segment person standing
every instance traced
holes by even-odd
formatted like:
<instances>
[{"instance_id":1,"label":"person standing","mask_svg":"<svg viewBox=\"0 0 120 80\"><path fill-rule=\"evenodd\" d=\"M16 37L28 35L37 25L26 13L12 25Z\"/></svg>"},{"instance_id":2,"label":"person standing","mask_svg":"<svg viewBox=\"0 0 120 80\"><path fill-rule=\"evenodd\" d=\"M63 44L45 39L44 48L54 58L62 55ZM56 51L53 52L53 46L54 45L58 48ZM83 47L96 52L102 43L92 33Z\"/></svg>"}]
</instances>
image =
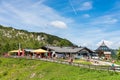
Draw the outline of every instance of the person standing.
<instances>
[{"instance_id":1,"label":"person standing","mask_svg":"<svg viewBox=\"0 0 120 80\"><path fill-rule=\"evenodd\" d=\"M112 68L115 72L115 67L114 63L115 61L113 59L112 64Z\"/></svg>"},{"instance_id":2,"label":"person standing","mask_svg":"<svg viewBox=\"0 0 120 80\"><path fill-rule=\"evenodd\" d=\"M70 63L68 64L72 64L73 63L73 59L71 57L68 62Z\"/></svg>"}]
</instances>

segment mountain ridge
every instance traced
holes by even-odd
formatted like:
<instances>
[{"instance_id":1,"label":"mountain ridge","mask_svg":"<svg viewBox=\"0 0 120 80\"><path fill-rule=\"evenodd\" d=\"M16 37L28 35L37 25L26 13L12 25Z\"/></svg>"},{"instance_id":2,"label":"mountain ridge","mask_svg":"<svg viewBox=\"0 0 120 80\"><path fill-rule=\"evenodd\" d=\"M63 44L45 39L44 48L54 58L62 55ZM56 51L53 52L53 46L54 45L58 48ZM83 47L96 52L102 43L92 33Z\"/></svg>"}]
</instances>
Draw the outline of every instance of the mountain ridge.
<instances>
[{"instance_id":1,"label":"mountain ridge","mask_svg":"<svg viewBox=\"0 0 120 80\"><path fill-rule=\"evenodd\" d=\"M73 46L73 43L66 39L61 38L57 36L42 32L30 32L26 30L22 30L16 29L12 27L8 27L1 25L0 26L0 53L7 52L14 49L18 49L19 48L19 44L21 44L21 48L39 48L43 46L49 45L54 46Z\"/></svg>"}]
</instances>

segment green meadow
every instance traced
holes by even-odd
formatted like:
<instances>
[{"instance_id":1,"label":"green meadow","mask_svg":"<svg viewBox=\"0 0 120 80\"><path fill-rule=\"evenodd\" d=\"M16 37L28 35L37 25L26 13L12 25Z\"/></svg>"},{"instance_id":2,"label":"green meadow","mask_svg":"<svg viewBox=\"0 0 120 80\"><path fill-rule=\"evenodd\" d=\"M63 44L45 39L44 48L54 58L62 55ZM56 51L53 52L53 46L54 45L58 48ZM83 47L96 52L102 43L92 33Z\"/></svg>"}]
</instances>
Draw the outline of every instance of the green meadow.
<instances>
[{"instance_id":1,"label":"green meadow","mask_svg":"<svg viewBox=\"0 0 120 80\"><path fill-rule=\"evenodd\" d=\"M113 72L93 70L77 67L69 65L55 63L42 61L38 60L30 60L22 59L6 58L1 58L0 56L0 80L120 80L120 73L116 72Z\"/></svg>"}]
</instances>

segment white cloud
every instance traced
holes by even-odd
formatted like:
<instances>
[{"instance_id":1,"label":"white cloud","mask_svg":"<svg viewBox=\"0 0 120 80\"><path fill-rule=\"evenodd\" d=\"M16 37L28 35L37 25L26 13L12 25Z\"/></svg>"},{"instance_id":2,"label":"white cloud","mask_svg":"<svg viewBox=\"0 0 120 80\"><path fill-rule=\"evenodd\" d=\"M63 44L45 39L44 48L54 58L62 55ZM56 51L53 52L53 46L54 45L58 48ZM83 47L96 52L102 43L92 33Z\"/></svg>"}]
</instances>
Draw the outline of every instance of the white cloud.
<instances>
[{"instance_id":1,"label":"white cloud","mask_svg":"<svg viewBox=\"0 0 120 80\"><path fill-rule=\"evenodd\" d=\"M92 2L85 2L80 6L79 10L89 10L93 8L92 6Z\"/></svg>"},{"instance_id":2,"label":"white cloud","mask_svg":"<svg viewBox=\"0 0 120 80\"><path fill-rule=\"evenodd\" d=\"M98 45L96 46L100 46L103 42L104 41L104 43L107 45L105 46L112 47L113 43L112 41L105 40L102 40L96 44Z\"/></svg>"},{"instance_id":3,"label":"white cloud","mask_svg":"<svg viewBox=\"0 0 120 80\"><path fill-rule=\"evenodd\" d=\"M88 18L91 16L88 14L84 14L83 17Z\"/></svg>"},{"instance_id":4,"label":"white cloud","mask_svg":"<svg viewBox=\"0 0 120 80\"><path fill-rule=\"evenodd\" d=\"M120 40L119 33L120 33L119 28L120 30L119 25L115 25L119 20L120 19L119 14L120 12L110 12L109 15L107 15L103 13L104 16L101 16L97 17L93 14L89 15L89 13L87 14L81 15L82 17L87 18L85 22L86 22L85 24L82 19L84 18L74 18L80 15L72 16L69 17L73 18L71 19L67 16L68 18L62 16L55 10L51 7L48 6L43 3L44 1L44 0L36 2L32 0L13 0L3 0L4 4L0 5L0 24L9 24L13 27L19 26L19 28L24 29L31 31L35 31L51 33L58 36L66 38L70 40L74 43L78 45L86 46L90 48L90 49L94 47L95 49L97 48L96 44L97 44L99 40L103 40L104 39L110 42L107 44L105 41L106 45L107 45L113 48L118 48L120 44ZM75 11L78 11L89 10L93 8L92 1L90 3L89 1L85 2L85 0L71 0L75 9ZM61 31L60 33L58 28L62 28L62 33ZM68 15L66 14L64 15L64 12L62 12L63 16ZM106 29L106 24L110 24L109 25ZM76 21L77 22L73 22L73 19L75 19ZM114 28L114 32L113 30L112 28ZM65 10L64 10L65 12L67 11ZM117 31L115 30L116 28L117 30ZM89 22L87 23L88 20ZM66 28L68 29L63 29ZM45 0L47 1L49 0ZM69 29L68 27L69 25ZM12 4L11 2L12 1ZM71 8L70 9L71 11ZM110 15L111 14L113 15ZM114 15L116 16L113 16ZM29 27L30 26L32 27ZM26 29L27 28L29 29Z\"/></svg>"},{"instance_id":5,"label":"white cloud","mask_svg":"<svg viewBox=\"0 0 120 80\"><path fill-rule=\"evenodd\" d=\"M115 19L113 15L105 15L103 16L97 17L93 20L92 21L91 23L94 25L104 24L109 25L110 24L114 24L118 22L118 19L116 17Z\"/></svg>"},{"instance_id":6,"label":"white cloud","mask_svg":"<svg viewBox=\"0 0 120 80\"><path fill-rule=\"evenodd\" d=\"M105 19L100 19L103 21L95 22L95 24L114 24L118 22L118 20L113 18L114 19L110 18L105 18L107 19L103 18Z\"/></svg>"},{"instance_id":7,"label":"white cloud","mask_svg":"<svg viewBox=\"0 0 120 80\"><path fill-rule=\"evenodd\" d=\"M116 40L115 42L115 40L102 40L95 45L100 46L102 43L104 41L104 42L109 48L114 49L118 49L120 46L120 41Z\"/></svg>"},{"instance_id":8,"label":"white cloud","mask_svg":"<svg viewBox=\"0 0 120 80\"><path fill-rule=\"evenodd\" d=\"M107 21L106 22L106 23L110 23L113 24L118 22L118 20L113 18L114 19L111 19Z\"/></svg>"},{"instance_id":9,"label":"white cloud","mask_svg":"<svg viewBox=\"0 0 120 80\"><path fill-rule=\"evenodd\" d=\"M64 16L59 15L59 13L58 13L53 9L42 3L44 0L41 1L37 2L32 3L34 2L31 2L27 3L27 7L25 2L24 4L23 2L20 6L19 2L16 1L15 4L11 2L8 2L10 3L4 1L2 5L0 5L0 10L3 10L0 13L0 20L1 24L6 23L10 24L11 25L24 25L20 27L22 28L25 24L25 26L38 27L44 28L45 27L49 27L49 25L47 25L51 22L50 21L60 20L56 22L58 23L56 25L54 21L54 26L52 27L56 27L63 28L67 27L66 23L71 23L72 21L72 19L63 17ZM4 14L4 15L1 14L5 13ZM3 20L5 21L2 21Z\"/></svg>"},{"instance_id":10,"label":"white cloud","mask_svg":"<svg viewBox=\"0 0 120 80\"><path fill-rule=\"evenodd\" d=\"M59 28L67 28L66 22L65 24L63 21L53 21L49 24L52 26Z\"/></svg>"}]
</instances>

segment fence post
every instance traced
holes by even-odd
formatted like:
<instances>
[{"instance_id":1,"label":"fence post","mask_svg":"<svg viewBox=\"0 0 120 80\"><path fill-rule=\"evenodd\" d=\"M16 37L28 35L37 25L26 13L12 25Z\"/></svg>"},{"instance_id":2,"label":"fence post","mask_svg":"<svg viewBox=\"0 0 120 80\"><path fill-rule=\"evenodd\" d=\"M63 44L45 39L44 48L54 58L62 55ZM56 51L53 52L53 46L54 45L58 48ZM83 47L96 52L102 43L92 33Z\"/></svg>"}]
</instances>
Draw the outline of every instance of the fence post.
<instances>
[{"instance_id":1,"label":"fence post","mask_svg":"<svg viewBox=\"0 0 120 80\"><path fill-rule=\"evenodd\" d=\"M108 67L108 73L109 71L109 65Z\"/></svg>"},{"instance_id":2,"label":"fence post","mask_svg":"<svg viewBox=\"0 0 120 80\"><path fill-rule=\"evenodd\" d=\"M79 64L78 62L78 66L79 68Z\"/></svg>"},{"instance_id":3,"label":"fence post","mask_svg":"<svg viewBox=\"0 0 120 80\"><path fill-rule=\"evenodd\" d=\"M62 64L62 61L60 61L60 64Z\"/></svg>"},{"instance_id":4,"label":"fence post","mask_svg":"<svg viewBox=\"0 0 120 80\"><path fill-rule=\"evenodd\" d=\"M96 69L96 65L94 65L95 67L95 71Z\"/></svg>"},{"instance_id":5,"label":"fence post","mask_svg":"<svg viewBox=\"0 0 120 80\"><path fill-rule=\"evenodd\" d=\"M88 65L89 67L90 70L90 65Z\"/></svg>"}]
</instances>

